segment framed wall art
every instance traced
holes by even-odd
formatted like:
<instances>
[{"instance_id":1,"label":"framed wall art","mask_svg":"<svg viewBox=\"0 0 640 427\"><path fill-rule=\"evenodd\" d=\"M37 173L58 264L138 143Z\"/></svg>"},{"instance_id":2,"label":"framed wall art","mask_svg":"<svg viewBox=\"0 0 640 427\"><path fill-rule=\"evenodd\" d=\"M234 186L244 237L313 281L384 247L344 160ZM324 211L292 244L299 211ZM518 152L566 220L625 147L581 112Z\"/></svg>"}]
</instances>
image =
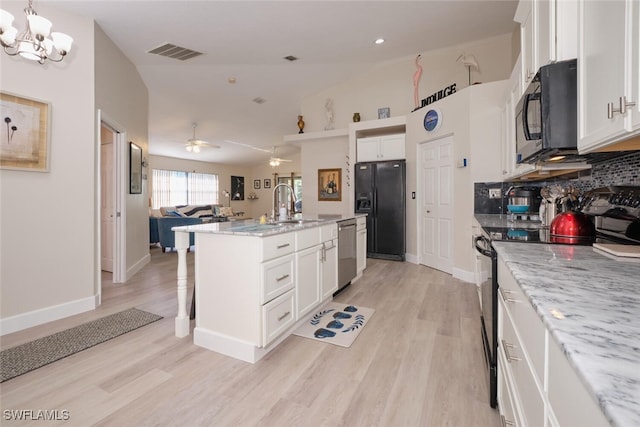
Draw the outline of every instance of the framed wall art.
<instances>
[{"instance_id":1,"label":"framed wall art","mask_svg":"<svg viewBox=\"0 0 640 427\"><path fill-rule=\"evenodd\" d=\"M254 189L260 189L261 187L261 182L258 178L257 180L254 180Z\"/></svg>"},{"instance_id":2,"label":"framed wall art","mask_svg":"<svg viewBox=\"0 0 640 427\"><path fill-rule=\"evenodd\" d=\"M129 194L142 194L142 150L139 146L132 142L129 142L129 158L130 165L129 173L130 183Z\"/></svg>"},{"instance_id":3,"label":"framed wall art","mask_svg":"<svg viewBox=\"0 0 640 427\"><path fill-rule=\"evenodd\" d=\"M264 188L266 189L270 189L271 187L271 180L269 179L264 179Z\"/></svg>"},{"instance_id":4,"label":"framed wall art","mask_svg":"<svg viewBox=\"0 0 640 427\"><path fill-rule=\"evenodd\" d=\"M51 109L49 103L4 92L0 92L0 116L2 120L2 130L0 140L0 168L19 170L45 172L49 172L50 146L50 125Z\"/></svg>"},{"instance_id":5,"label":"framed wall art","mask_svg":"<svg viewBox=\"0 0 640 427\"><path fill-rule=\"evenodd\" d=\"M341 177L341 171L340 167L335 169L318 169L318 201L341 201L342 190Z\"/></svg>"},{"instance_id":6,"label":"framed wall art","mask_svg":"<svg viewBox=\"0 0 640 427\"><path fill-rule=\"evenodd\" d=\"M244 177L236 176L231 176L231 188L232 200L244 200Z\"/></svg>"}]
</instances>

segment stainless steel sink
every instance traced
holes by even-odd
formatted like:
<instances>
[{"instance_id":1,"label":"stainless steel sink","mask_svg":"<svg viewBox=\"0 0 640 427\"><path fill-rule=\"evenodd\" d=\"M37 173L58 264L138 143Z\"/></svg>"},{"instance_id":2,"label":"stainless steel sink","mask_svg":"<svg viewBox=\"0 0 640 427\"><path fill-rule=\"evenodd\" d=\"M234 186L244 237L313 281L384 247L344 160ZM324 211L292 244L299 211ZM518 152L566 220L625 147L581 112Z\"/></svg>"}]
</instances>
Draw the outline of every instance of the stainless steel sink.
<instances>
[{"instance_id":1,"label":"stainless steel sink","mask_svg":"<svg viewBox=\"0 0 640 427\"><path fill-rule=\"evenodd\" d=\"M277 221L276 224L303 224L320 222L320 220L314 219L289 219L291 220L287 220Z\"/></svg>"}]
</instances>

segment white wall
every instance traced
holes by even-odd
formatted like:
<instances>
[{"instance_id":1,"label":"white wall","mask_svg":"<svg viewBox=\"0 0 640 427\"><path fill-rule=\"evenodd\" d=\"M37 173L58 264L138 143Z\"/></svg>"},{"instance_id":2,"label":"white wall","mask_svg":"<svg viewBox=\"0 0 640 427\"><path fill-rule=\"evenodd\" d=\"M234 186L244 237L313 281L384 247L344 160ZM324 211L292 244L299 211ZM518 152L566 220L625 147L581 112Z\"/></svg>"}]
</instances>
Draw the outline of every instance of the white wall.
<instances>
[{"instance_id":1,"label":"white wall","mask_svg":"<svg viewBox=\"0 0 640 427\"><path fill-rule=\"evenodd\" d=\"M508 81L504 80L471 87L435 103L429 107L439 108L442 114L442 125L437 131L427 132L423 125L424 116L429 108L419 110L407 116L407 186L412 185L417 186L417 155L418 145L426 141L433 141L450 135L454 137L454 160L467 159L467 167L455 167L453 172L454 210L453 262L453 276L468 281L474 281L475 253L471 243L474 197L474 182L478 181L495 180L499 176L501 163L500 150L500 106L508 86ZM412 203L412 210L408 205L407 222L408 226L407 243L407 253L418 254L417 203ZM408 192L415 190L407 188Z\"/></svg>"},{"instance_id":2,"label":"white wall","mask_svg":"<svg viewBox=\"0 0 640 427\"><path fill-rule=\"evenodd\" d=\"M123 127L127 140L133 142L142 148L144 158L148 157L148 91L135 67L96 24L95 39L95 80L96 108ZM143 180L142 194L133 194L125 193L126 213L126 241L126 277L129 278L149 261L148 192L148 180ZM126 180L128 189L128 151L127 149L126 166Z\"/></svg>"},{"instance_id":3,"label":"white wall","mask_svg":"<svg viewBox=\"0 0 640 427\"><path fill-rule=\"evenodd\" d=\"M390 107L391 116L401 116L409 114L414 108L414 99L413 75L416 70L414 62L415 55L367 69L363 69L359 77L305 98L300 105L306 123L305 132L315 132L324 130L326 120L324 106L327 98L332 98L336 129L347 128L352 119L354 112L359 112L362 121L378 119L377 110L381 107ZM472 82L488 82L506 79L510 76L513 67L512 50L512 33L498 36L448 48L420 53L422 57L420 63L423 69L419 90L420 98L424 98L455 82L458 91L468 86L468 69L456 60L461 53L473 54L479 64L479 71L472 71Z\"/></svg>"},{"instance_id":4,"label":"white wall","mask_svg":"<svg viewBox=\"0 0 640 427\"><path fill-rule=\"evenodd\" d=\"M347 166L347 157L349 153L349 141L348 136L342 136L315 140L308 140L301 143L303 190L303 214L324 214L347 215L352 214L354 209L348 193L354 192L350 180L352 176L350 172L353 168ZM342 194L341 201L318 201L318 169L341 169L341 178Z\"/></svg>"},{"instance_id":5,"label":"white wall","mask_svg":"<svg viewBox=\"0 0 640 427\"><path fill-rule=\"evenodd\" d=\"M38 5L39 14L53 21L55 30L67 32L74 37L74 44L68 58L63 63L39 65L17 57L0 56L1 87L4 91L49 102L51 107L50 149L51 153L50 171L46 173L0 170L0 291L1 297L0 310L2 334L93 308L97 289L95 256L95 166L96 156L94 82L94 23L90 20ZM2 8L15 15L18 26L24 26L22 10L26 2L2 2Z\"/></svg>"}]
</instances>

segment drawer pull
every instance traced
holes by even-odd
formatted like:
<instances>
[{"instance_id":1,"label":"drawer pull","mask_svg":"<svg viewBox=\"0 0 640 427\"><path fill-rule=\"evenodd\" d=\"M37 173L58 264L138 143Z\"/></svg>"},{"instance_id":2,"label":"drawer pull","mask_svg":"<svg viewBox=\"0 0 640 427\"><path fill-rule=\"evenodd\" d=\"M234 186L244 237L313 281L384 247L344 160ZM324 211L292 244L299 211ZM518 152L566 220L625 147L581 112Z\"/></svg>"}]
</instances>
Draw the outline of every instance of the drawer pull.
<instances>
[{"instance_id":1,"label":"drawer pull","mask_svg":"<svg viewBox=\"0 0 640 427\"><path fill-rule=\"evenodd\" d=\"M289 274L286 274L280 277L276 278L276 282L277 280L278 282L283 280L289 277Z\"/></svg>"},{"instance_id":2,"label":"drawer pull","mask_svg":"<svg viewBox=\"0 0 640 427\"><path fill-rule=\"evenodd\" d=\"M504 290L501 288L499 288L499 292L501 295L501 296L505 302L512 303L519 302L519 300L513 298L509 298L505 297L505 293L509 294L510 293L514 293L513 291L505 290Z\"/></svg>"},{"instance_id":3,"label":"drawer pull","mask_svg":"<svg viewBox=\"0 0 640 427\"><path fill-rule=\"evenodd\" d=\"M279 245L278 244L277 249L281 249L289 246L291 245L289 243L286 243L284 244Z\"/></svg>"},{"instance_id":4,"label":"drawer pull","mask_svg":"<svg viewBox=\"0 0 640 427\"><path fill-rule=\"evenodd\" d=\"M513 421L507 420L504 415L501 415L501 423L502 427L512 426L515 425Z\"/></svg>"},{"instance_id":5,"label":"drawer pull","mask_svg":"<svg viewBox=\"0 0 640 427\"><path fill-rule=\"evenodd\" d=\"M288 316L290 315L290 311L288 311L286 312L277 318L278 321L282 321L284 319Z\"/></svg>"},{"instance_id":6,"label":"drawer pull","mask_svg":"<svg viewBox=\"0 0 640 427\"><path fill-rule=\"evenodd\" d=\"M504 351L506 357L508 362L510 363L513 361L521 361L521 358L514 356L510 355L508 348L512 349L516 348L516 346L508 343L503 340L501 340Z\"/></svg>"}]
</instances>

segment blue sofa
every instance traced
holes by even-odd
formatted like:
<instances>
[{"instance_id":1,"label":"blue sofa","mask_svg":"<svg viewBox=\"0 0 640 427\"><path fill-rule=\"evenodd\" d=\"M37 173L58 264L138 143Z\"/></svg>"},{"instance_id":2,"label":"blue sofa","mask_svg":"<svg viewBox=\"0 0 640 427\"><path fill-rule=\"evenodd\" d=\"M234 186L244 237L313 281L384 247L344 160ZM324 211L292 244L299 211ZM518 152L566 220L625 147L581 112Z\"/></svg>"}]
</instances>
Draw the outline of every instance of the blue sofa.
<instances>
[{"instance_id":1,"label":"blue sofa","mask_svg":"<svg viewBox=\"0 0 640 427\"><path fill-rule=\"evenodd\" d=\"M172 230L173 227L198 224L203 223L203 219L195 217L160 217L158 218L150 217L150 236L154 235L152 230L157 230L157 242L150 242L153 243L159 243L165 253L167 248L171 249L175 247L175 234ZM194 245L194 234L190 232L190 245Z\"/></svg>"}]
</instances>

